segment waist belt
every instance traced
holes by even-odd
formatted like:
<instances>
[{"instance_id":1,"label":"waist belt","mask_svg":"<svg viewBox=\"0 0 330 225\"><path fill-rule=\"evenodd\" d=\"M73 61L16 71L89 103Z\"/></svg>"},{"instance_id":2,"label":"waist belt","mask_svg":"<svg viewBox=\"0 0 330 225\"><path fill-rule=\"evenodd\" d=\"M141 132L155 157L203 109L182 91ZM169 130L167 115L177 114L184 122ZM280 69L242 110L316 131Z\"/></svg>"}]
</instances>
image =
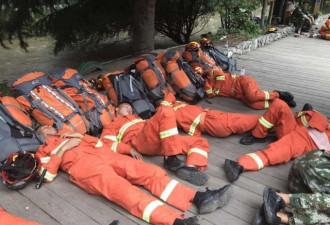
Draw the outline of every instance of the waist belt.
<instances>
[{"instance_id":1,"label":"waist belt","mask_svg":"<svg viewBox=\"0 0 330 225\"><path fill-rule=\"evenodd\" d=\"M235 78L237 77L233 78L233 83L231 87L231 92L230 93L231 97L234 97L235 93L235 89L237 85L237 78Z\"/></svg>"},{"instance_id":2,"label":"waist belt","mask_svg":"<svg viewBox=\"0 0 330 225\"><path fill-rule=\"evenodd\" d=\"M200 129L202 133L205 133L206 131L205 125L204 124L205 120L206 112L210 110L209 109L205 109L201 114L200 123Z\"/></svg>"}]
</instances>

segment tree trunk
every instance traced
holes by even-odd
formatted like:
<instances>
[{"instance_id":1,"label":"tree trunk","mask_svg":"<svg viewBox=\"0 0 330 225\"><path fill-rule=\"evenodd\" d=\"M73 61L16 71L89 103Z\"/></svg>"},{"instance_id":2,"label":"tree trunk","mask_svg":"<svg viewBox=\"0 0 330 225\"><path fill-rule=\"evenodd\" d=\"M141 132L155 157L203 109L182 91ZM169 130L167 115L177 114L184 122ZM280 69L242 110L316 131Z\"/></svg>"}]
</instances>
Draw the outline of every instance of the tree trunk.
<instances>
[{"instance_id":1,"label":"tree trunk","mask_svg":"<svg viewBox=\"0 0 330 225\"><path fill-rule=\"evenodd\" d=\"M135 54L143 53L154 50L154 35L155 33L154 28L155 6L155 0L134 0L134 5L133 28L133 44L132 49Z\"/></svg>"},{"instance_id":2,"label":"tree trunk","mask_svg":"<svg viewBox=\"0 0 330 225\"><path fill-rule=\"evenodd\" d=\"M260 28L263 30L265 30L265 26L264 22L265 18L265 14L267 6L268 0L262 0L262 8L261 15Z\"/></svg>"}]
</instances>

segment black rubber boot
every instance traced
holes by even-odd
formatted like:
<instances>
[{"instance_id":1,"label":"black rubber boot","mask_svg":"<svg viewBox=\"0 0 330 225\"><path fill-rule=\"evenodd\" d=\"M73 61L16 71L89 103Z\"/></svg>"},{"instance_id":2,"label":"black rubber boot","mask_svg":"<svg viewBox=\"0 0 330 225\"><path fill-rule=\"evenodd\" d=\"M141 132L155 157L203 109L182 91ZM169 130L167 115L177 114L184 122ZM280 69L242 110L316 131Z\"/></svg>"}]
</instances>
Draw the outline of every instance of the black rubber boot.
<instances>
[{"instance_id":1,"label":"black rubber boot","mask_svg":"<svg viewBox=\"0 0 330 225\"><path fill-rule=\"evenodd\" d=\"M266 187L264 190L263 194L264 208L264 213L267 223L274 225L277 225L281 223L281 221L280 217L277 217L276 213L282 209L286 208L285 207L285 203L283 199L275 193L278 192L274 189L269 187Z\"/></svg>"},{"instance_id":2,"label":"black rubber boot","mask_svg":"<svg viewBox=\"0 0 330 225\"><path fill-rule=\"evenodd\" d=\"M176 175L181 179L186 180L195 185L199 186L203 185L207 182L209 178L207 174L202 172L198 170L194 167L188 167L186 166L181 168L176 171Z\"/></svg>"},{"instance_id":3,"label":"black rubber boot","mask_svg":"<svg viewBox=\"0 0 330 225\"><path fill-rule=\"evenodd\" d=\"M198 192L195 197L193 201L197 206L200 214L204 214L214 212L216 209L221 208L227 204L232 195L233 191L233 188L230 183L217 190L210 190L208 189L204 192Z\"/></svg>"},{"instance_id":4,"label":"black rubber boot","mask_svg":"<svg viewBox=\"0 0 330 225\"><path fill-rule=\"evenodd\" d=\"M175 155L173 156L168 156L167 159L164 155L164 162L163 160L164 166L165 168L172 171L176 171L176 170L185 166L185 162L181 160Z\"/></svg>"},{"instance_id":5,"label":"black rubber boot","mask_svg":"<svg viewBox=\"0 0 330 225\"><path fill-rule=\"evenodd\" d=\"M226 159L225 162L225 167L224 167L226 174L227 179L231 182L233 182L237 180L242 172L244 171L244 167L238 163L232 160Z\"/></svg>"},{"instance_id":6,"label":"black rubber boot","mask_svg":"<svg viewBox=\"0 0 330 225\"><path fill-rule=\"evenodd\" d=\"M191 217L183 219L178 218L174 221L173 225L200 225L199 220L197 216L192 216L194 217Z\"/></svg>"},{"instance_id":7,"label":"black rubber boot","mask_svg":"<svg viewBox=\"0 0 330 225\"><path fill-rule=\"evenodd\" d=\"M264 205L262 205L258 210L256 214L253 222L252 225L269 225L266 220L264 213Z\"/></svg>"},{"instance_id":8,"label":"black rubber boot","mask_svg":"<svg viewBox=\"0 0 330 225\"><path fill-rule=\"evenodd\" d=\"M278 92L279 96L280 99L286 102L289 106L293 108L296 107L296 102L294 101L294 97L292 93L286 91L282 91L274 90L274 92Z\"/></svg>"},{"instance_id":9,"label":"black rubber boot","mask_svg":"<svg viewBox=\"0 0 330 225\"><path fill-rule=\"evenodd\" d=\"M117 220L115 220L108 225L121 225L121 222Z\"/></svg>"},{"instance_id":10,"label":"black rubber boot","mask_svg":"<svg viewBox=\"0 0 330 225\"><path fill-rule=\"evenodd\" d=\"M302 111L312 111L313 110L313 106L311 104L307 103L303 106Z\"/></svg>"},{"instance_id":11,"label":"black rubber boot","mask_svg":"<svg viewBox=\"0 0 330 225\"><path fill-rule=\"evenodd\" d=\"M266 138L258 138L254 137L250 132L249 134L245 136L246 137L240 139L240 143L244 145L251 145L255 143L264 143L266 140Z\"/></svg>"}]
</instances>

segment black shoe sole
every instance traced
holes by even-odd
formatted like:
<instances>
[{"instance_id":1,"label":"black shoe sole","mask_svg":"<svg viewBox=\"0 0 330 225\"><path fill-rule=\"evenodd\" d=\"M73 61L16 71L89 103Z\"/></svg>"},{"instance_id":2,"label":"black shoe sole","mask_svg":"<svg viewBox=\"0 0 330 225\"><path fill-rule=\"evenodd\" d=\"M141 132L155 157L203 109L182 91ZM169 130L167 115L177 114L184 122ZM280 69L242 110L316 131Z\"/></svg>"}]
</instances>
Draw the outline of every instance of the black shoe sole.
<instances>
[{"instance_id":1,"label":"black shoe sole","mask_svg":"<svg viewBox=\"0 0 330 225\"><path fill-rule=\"evenodd\" d=\"M227 185L227 187L223 190L222 194L219 199L214 199L213 202L209 203L204 206L200 206L199 209L199 214L205 214L213 212L217 209L220 208L224 207L229 201L231 197L233 192L233 188L232 185Z\"/></svg>"},{"instance_id":2,"label":"black shoe sole","mask_svg":"<svg viewBox=\"0 0 330 225\"><path fill-rule=\"evenodd\" d=\"M202 172L198 171L191 171L184 169L178 169L176 172L176 176L177 176L181 179L186 180L195 185L200 186L204 185L207 181L208 181L209 177L208 175Z\"/></svg>"},{"instance_id":3,"label":"black shoe sole","mask_svg":"<svg viewBox=\"0 0 330 225\"><path fill-rule=\"evenodd\" d=\"M266 212L271 212L272 210L272 208L268 205L270 204L266 204L267 200L268 200L271 188L267 187L266 189L265 187L263 194L264 210L264 215L267 222L267 223L272 224L277 224L277 216L275 212L275 217L268 213ZM275 221L272 220L276 219L275 220Z\"/></svg>"},{"instance_id":4,"label":"black shoe sole","mask_svg":"<svg viewBox=\"0 0 330 225\"><path fill-rule=\"evenodd\" d=\"M253 139L255 140L252 142L245 142L242 140L245 138L243 138L241 139L240 139L239 143L245 145L251 145L255 143L265 143L266 142L266 138Z\"/></svg>"},{"instance_id":5,"label":"black shoe sole","mask_svg":"<svg viewBox=\"0 0 330 225\"><path fill-rule=\"evenodd\" d=\"M239 172L237 178L236 176L234 177L232 172L231 174L231 164L229 160L225 160L225 164L224 168L226 175L227 178L229 182L233 182L237 180L238 180L238 179L240 175L240 174Z\"/></svg>"}]
</instances>

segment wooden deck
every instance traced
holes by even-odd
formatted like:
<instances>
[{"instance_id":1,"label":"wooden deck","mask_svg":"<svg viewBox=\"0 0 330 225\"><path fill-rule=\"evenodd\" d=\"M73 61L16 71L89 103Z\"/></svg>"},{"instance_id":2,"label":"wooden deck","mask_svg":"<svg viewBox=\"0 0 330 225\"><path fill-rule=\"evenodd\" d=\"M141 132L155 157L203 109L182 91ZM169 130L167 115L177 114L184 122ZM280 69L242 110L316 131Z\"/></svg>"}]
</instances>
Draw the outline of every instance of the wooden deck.
<instances>
[{"instance_id":1,"label":"wooden deck","mask_svg":"<svg viewBox=\"0 0 330 225\"><path fill-rule=\"evenodd\" d=\"M330 63L329 56L330 42L318 39L288 37L243 56L238 59L239 64L238 68L245 65L247 74L252 76L264 90L290 90L295 96L298 105L293 111L300 110L305 102L309 102L319 111L330 117ZM9 212L29 220L33 220L46 225L108 225L112 220L117 219L121 221L123 225L140 224L148 224L131 215L121 208L102 197L90 195L69 181L68 175L61 172L57 178L50 184L44 184L40 190L36 190L32 184L19 191L8 190L4 185L0 185L0 205ZM213 213L199 216L202 225L215 224L246 225L251 223L258 208L262 202L262 192L265 186L271 186L287 192L287 178L291 163L269 167L257 172L245 172L234 184L233 196L228 205ZM228 183L223 169L224 159L227 158L235 160L241 155L264 148L267 144L257 144L250 146L242 146L238 142L242 135L234 135L224 139L203 136L208 139L210 146L209 166L206 172L210 177L209 182L203 187L193 187L203 191L205 187L218 188ZM230 112L263 114L263 110L253 110L234 99L222 98L211 99L212 105L204 101L199 103L205 107ZM161 165L163 157L145 157L146 161ZM190 216L197 213L197 209L193 205L185 215ZM170 176L176 176L169 172Z\"/></svg>"}]
</instances>

